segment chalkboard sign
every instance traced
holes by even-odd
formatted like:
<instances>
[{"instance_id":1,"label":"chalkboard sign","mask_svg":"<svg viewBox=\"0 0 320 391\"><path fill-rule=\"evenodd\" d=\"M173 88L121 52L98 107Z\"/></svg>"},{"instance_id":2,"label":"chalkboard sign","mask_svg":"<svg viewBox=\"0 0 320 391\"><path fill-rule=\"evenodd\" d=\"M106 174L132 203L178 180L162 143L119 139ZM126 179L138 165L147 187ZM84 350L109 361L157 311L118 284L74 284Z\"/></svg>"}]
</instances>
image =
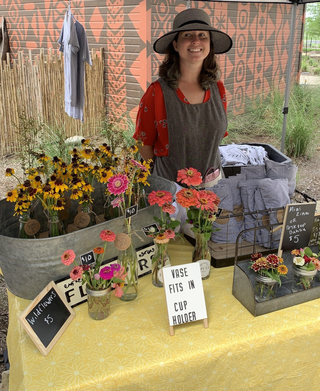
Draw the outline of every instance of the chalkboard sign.
<instances>
[{"instance_id":1,"label":"chalkboard sign","mask_svg":"<svg viewBox=\"0 0 320 391\"><path fill-rule=\"evenodd\" d=\"M314 219L312 229L310 238L308 246L316 246L319 244L320 240L320 215L316 215Z\"/></svg>"},{"instance_id":2,"label":"chalkboard sign","mask_svg":"<svg viewBox=\"0 0 320 391\"><path fill-rule=\"evenodd\" d=\"M138 205L137 204L130 207L125 210L125 219L127 219L131 217L132 217L138 213Z\"/></svg>"},{"instance_id":3,"label":"chalkboard sign","mask_svg":"<svg viewBox=\"0 0 320 391\"><path fill-rule=\"evenodd\" d=\"M95 263L95 258L93 250L90 251L84 254L80 255L81 266L82 265L90 265Z\"/></svg>"},{"instance_id":4,"label":"chalkboard sign","mask_svg":"<svg viewBox=\"0 0 320 391\"><path fill-rule=\"evenodd\" d=\"M286 206L282 231L279 247L279 253L282 251L290 251L294 249L302 248L308 246L311 234L314 218L316 207L316 203L297 203L295 204L289 204Z\"/></svg>"},{"instance_id":5,"label":"chalkboard sign","mask_svg":"<svg viewBox=\"0 0 320 391\"><path fill-rule=\"evenodd\" d=\"M42 355L46 356L50 351L71 322L75 316L75 313L67 303L63 296L58 289L55 283L52 281L47 286L22 313L19 318L20 322L36 345Z\"/></svg>"}]
</instances>

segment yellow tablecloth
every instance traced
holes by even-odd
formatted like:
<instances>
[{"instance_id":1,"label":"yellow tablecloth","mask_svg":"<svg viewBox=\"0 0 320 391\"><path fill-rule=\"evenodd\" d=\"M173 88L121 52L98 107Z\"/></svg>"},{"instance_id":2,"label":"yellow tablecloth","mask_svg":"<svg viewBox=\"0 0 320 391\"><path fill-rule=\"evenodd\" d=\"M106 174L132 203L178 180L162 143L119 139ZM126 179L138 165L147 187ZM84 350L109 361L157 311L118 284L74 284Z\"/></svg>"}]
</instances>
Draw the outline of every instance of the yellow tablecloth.
<instances>
[{"instance_id":1,"label":"yellow tablecloth","mask_svg":"<svg viewBox=\"0 0 320 391\"><path fill-rule=\"evenodd\" d=\"M320 389L320 299L255 318L232 296L233 267L212 270L210 278L203 283L210 328L204 329L202 321L174 327L175 335L169 336L167 313L164 290L153 287L150 275L141 278L139 282L139 296L135 301L126 303L112 297L112 312L109 318L103 321L95 321L88 318L86 302L75 308L76 316L47 357L43 357L18 321L18 317L30 302L16 297L9 292L9 312L10 320L7 340L10 364L10 391L20 390L35 391L39 390L132 391L158 391L259 390L308 391ZM169 253L173 262L178 259L182 263L191 262L190 248L172 246Z\"/></svg>"}]
</instances>

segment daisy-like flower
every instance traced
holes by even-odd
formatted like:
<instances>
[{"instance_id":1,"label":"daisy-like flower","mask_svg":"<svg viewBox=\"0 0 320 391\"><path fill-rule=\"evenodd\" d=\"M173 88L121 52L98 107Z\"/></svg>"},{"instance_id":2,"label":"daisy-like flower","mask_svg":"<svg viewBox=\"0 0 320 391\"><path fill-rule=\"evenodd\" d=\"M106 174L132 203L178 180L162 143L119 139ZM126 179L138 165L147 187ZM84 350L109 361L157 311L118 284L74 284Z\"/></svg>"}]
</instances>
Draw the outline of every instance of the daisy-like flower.
<instances>
[{"instance_id":1,"label":"daisy-like flower","mask_svg":"<svg viewBox=\"0 0 320 391\"><path fill-rule=\"evenodd\" d=\"M166 204L162 206L162 210L164 213L168 213L170 215L175 213L176 211L176 209L174 205L170 204Z\"/></svg>"},{"instance_id":2,"label":"daisy-like flower","mask_svg":"<svg viewBox=\"0 0 320 391\"><path fill-rule=\"evenodd\" d=\"M129 182L129 180L127 176L122 174L117 174L110 178L108 183L107 186L110 193L116 195L122 194L127 190Z\"/></svg>"},{"instance_id":3,"label":"daisy-like flower","mask_svg":"<svg viewBox=\"0 0 320 391\"><path fill-rule=\"evenodd\" d=\"M8 191L6 195L6 197L7 201L12 202L16 202L17 198L18 198L18 194L17 190L13 189L15 190Z\"/></svg>"},{"instance_id":4,"label":"daisy-like flower","mask_svg":"<svg viewBox=\"0 0 320 391\"><path fill-rule=\"evenodd\" d=\"M134 159L132 159L131 158L130 163L133 165L137 167L143 171L147 171L147 168L145 166Z\"/></svg>"},{"instance_id":5,"label":"daisy-like flower","mask_svg":"<svg viewBox=\"0 0 320 391\"><path fill-rule=\"evenodd\" d=\"M284 275L288 273L288 268L284 265L279 265L277 269L280 275Z\"/></svg>"},{"instance_id":6,"label":"daisy-like flower","mask_svg":"<svg viewBox=\"0 0 320 391\"><path fill-rule=\"evenodd\" d=\"M62 263L68 266L72 264L75 258L75 254L73 250L67 250L62 254L61 259Z\"/></svg>"},{"instance_id":7,"label":"daisy-like flower","mask_svg":"<svg viewBox=\"0 0 320 391\"><path fill-rule=\"evenodd\" d=\"M276 269L279 265L279 258L274 254L269 254L266 258L267 262L268 261L272 268Z\"/></svg>"},{"instance_id":8,"label":"daisy-like flower","mask_svg":"<svg viewBox=\"0 0 320 391\"><path fill-rule=\"evenodd\" d=\"M148 199L149 204L152 205L157 205L161 207L172 202L172 194L168 191L163 190L159 190L157 191L153 191L149 194Z\"/></svg>"},{"instance_id":9,"label":"daisy-like flower","mask_svg":"<svg viewBox=\"0 0 320 391\"><path fill-rule=\"evenodd\" d=\"M81 142L82 145L85 146L89 144L90 143L90 139L82 139Z\"/></svg>"},{"instance_id":10,"label":"daisy-like flower","mask_svg":"<svg viewBox=\"0 0 320 391\"><path fill-rule=\"evenodd\" d=\"M102 268L99 273L100 277L104 280L110 280L112 279L114 275L114 270L109 266L105 266L107 267Z\"/></svg>"},{"instance_id":11,"label":"daisy-like flower","mask_svg":"<svg viewBox=\"0 0 320 391\"><path fill-rule=\"evenodd\" d=\"M253 253L251 256L251 260L254 261L262 257L262 254L260 253Z\"/></svg>"},{"instance_id":12,"label":"daisy-like flower","mask_svg":"<svg viewBox=\"0 0 320 391\"><path fill-rule=\"evenodd\" d=\"M295 249L291 251L291 254L294 255L300 255L300 250L296 249Z\"/></svg>"},{"instance_id":13,"label":"daisy-like flower","mask_svg":"<svg viewBox=\"0 0 320 391\"><path fill-rule=\"evenodd\" d=\"M81 156L86 159L91 159L93 156L94 155L94 151L90 148L86 148L81 151Z\"/></svg>"},{"instance_id":14,"label":"daisy-like flower","mask_svg":"<svg viewBox=\"0 0 320 391\"><path fill-rule=\"evenodd\" d=\"M169 240L168 236L164 233L160 234L157 235L154 239L155 242L159 244L164 244L169 242Z\"/></svg>"},{"instance_id":15,"label":"daisy-like flower","mask_svg":"<svg viewBox=\"0 0 320 391\"><path fill-rule=\"evenodd\" d=\"M110 178L111 178L113 174L111 168L109 167L107 168L101 168L99 171L99 179L98 179L100 183L107 183Z\"/></svg>"},{"instance_id":16,"label":"daisy-like flower","mask_svg":"<svg viewBox=\"0 0 320 391\"><path fill-rule=\"evenodd\" d=\"M68 186L64 183L62 179L58 178L53 182L49 182L52 188L55 192L62 192L68 189Z\"/></svg>"},{"instance_id":17,"label":"daisy-like flower","mask_svg":"<svg viewBox=\"0 0 320 391\"><path fill-rule=\"evenodd\" d=\"M298 257L294 257L293 259L293 263L298 266L302 266L306 263L305 262L304 258L303 258L299 256Z\"/></svg>"},{"instance_id":18,"label":"daisy-like flower","mask_svg":"<svg viewBox=\"0 0 320 391\"><path fill-rule=\"evenodd\" d=\"M113 201L112 199L111 204L113 208L120 207L124 200L125 199L121 196L116 197Z\"/></svg>"},{"instance_id":19,"label":"daisy-like flower","mask_svg":"<svg viewBox=\"0 0 320 391\"><path fill-rule=\"evenodd\" d=\"M315 266L316 269L319 270L320 270L320 261L316 258L312 258L312 261Z\"/></svg>"},{"instance_id":20,"label":"daisy-like flower","mask_svg":"<svg viewBox=\"0 0 320 391\"><path fill-rule=\"evenodd\" d=\"M197 204L197 191L193 189L181 189L176 195L177 202L183 207L187 208L192 206L196 206Z\"/></svg>"},{"instance_id":21,"label":"daisy-like flower","mask_svg":"<svg viewBox=\"0 0 320 391\"><path fill-rule=\"evenodd\" d=\"M87 181L86 181L82 188L83 191L88 192L93 192L94 190L91 184Z\"/></svg>"},{"instance_id":22,"label":"daisy-like flower","mask_svg":"<svg viewBox=\"0 0 320 391\"><path fill-rule=\"evenodd\" d=\"M166 229L168 230L164 230L166 231L164 232L168 239L172 239L175 238L175 234L174 230L170 229Z\"/></svg>"},{"instance_id":23,"label":"daisy-like flower","mask_svg":"<svg viewBox=\"0 0 320 391\"><path fill-rule=\"evenodd\" d=\"M188 186L197 186L201 184L202 182L202 177L200 172L195 169L191 167L189 167L191 168L178 170L177 181L187 185Z\"/></svg>"},{"instance_id":24,"label":"daisy-like flower","mask_svg":"<svg viewBox=\"0 0 320 391\"><path fill-rule=\"evenodd\" d=\"M5 176L9 177L15 174L15 170L11 168L7 168L5 172Z\"/></svg>"},{"instance_id":25,"label":"daisy-like flower","mask_svg":"<svg viewBox=\"0 0 320 391\"><path fill-rule=\"evenodd\" d=\"M104 252L104 248L102 247L97 247L93 249L93 252L96 254L103 254Z\"/></svg>"},{"instance_id":26,"label":"daisy-like flower","mask_svg":"<svg viewBox=\"0 0 320 391\"><path fill-rule=\"evenodd\" d=\"M59 199L56 204L57 205L53 205L52 208L52 209L57 211L62 210L64 210L64 201L63 203L62 199Z\"/></svg>"},{"instance_id":27,"label":"daisy-like flower","mask_svg":"<svg viewBox=\"0 0 320 391\"><path fill-rule=\"evenodd\" d=\"M80 190L76 188L71 191L70 199L76 200L82 197L83 196L83 192Z\"/></svg>"},{"instance_id":28,"label":"daisy-like flower","mask_svg":"<svg viewBox=\"0 0 320 391\"><path fill-rule=\"evenodd\" d=\"M217 207L211 200L210 197L206 191L199 191L196 193L197 197L197 202L196 207L202 210L210 211L214 211L218 208Z\"/></svg>"},{"instance_id":29,"label":"daisy-like flower","mask_svg":"<svg viewBox=\"0 0 320 391\"><path fill-rule=\"evenodd\" d=\"M70 278L74 281L76 281L82 277L83 272L83 268L80 266L76 266L71 270L70 274Z\"/></svg>"},{"instance_id":30,"label":"daisy-like flower","mask_svg":"<svg viewBox=\"0 0 320 391\"><path fill-rule=\"evenodd\" d=\"M112 242L116 239L116 236L114 232L109 230L103 230L102 232L101 230L100 237L103 241Z\"/></svg>"}]
</instances>

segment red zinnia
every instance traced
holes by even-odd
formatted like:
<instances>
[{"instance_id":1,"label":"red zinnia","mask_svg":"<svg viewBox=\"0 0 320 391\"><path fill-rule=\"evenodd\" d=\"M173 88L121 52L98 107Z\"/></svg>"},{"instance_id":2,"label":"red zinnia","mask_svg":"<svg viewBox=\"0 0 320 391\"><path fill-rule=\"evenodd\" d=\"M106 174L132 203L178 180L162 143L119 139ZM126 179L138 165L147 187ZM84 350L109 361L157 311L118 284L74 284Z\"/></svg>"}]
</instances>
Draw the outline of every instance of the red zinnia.
<instances>
[{"instance_id":1,"label":"red zinnia","mask_svg":"<svg viewBox=\"0 0 320 391\"><path fill-rule=\"evenodd\" d=\"M159 190L157 191L153 191L149 194L148 199L149 204L151 205L155 205L155 204L161 207L162 206L166 204L170 204L172 201L172 194L168 191L163 190Z\"/></svg>"},{"instance_id":2,"label":"red zinnia","mask_svg":"<svg viewBox=\"0 0 320 391\"><path fill-rule=\"evenodd\" d=\"M218 208L217 207L213 202L211 199L211 196L206 191L200 190L202 191L197 192L197 202L196 207L202 210L213 211L214 211Z\"/></svg>"},{"instance_id":3,"label":"red zinnia","mask_svg":"<svg viewBox=\"0 0 320 391\"><path fill-rule=\"evenodd\" d=\"M178 173L177 178L177 182L180 182L185 184L188 186L197 186L201 184L202 182L202 177L200 172L195 169L191 167L187 169L185 169L179 170Z\"/></svg>"}]
</instances>

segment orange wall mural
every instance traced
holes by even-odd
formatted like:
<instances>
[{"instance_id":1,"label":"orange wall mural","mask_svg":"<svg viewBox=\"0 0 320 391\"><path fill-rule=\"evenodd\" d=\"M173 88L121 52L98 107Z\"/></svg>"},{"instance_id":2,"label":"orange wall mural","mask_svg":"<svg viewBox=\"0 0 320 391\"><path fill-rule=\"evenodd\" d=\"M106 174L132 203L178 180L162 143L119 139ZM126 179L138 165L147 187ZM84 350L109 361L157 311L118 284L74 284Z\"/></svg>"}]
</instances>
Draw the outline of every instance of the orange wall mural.
<instances>
[{"instance_id":1,"label":"orange wall mural","mask_svg":"<svg viewBox=\"0 0 320 391\"><path fill-rule=\"evenodd\" d=\"M105 93L107 112L111 115L120 116L127 112L134 118L141 97L149 84L156 79L159 65L163 57L154 53L152 47L154 40L171 28L174 16L186 7L186 0L72 0L70 4L75 17L86 29L90 49L104 49L105 71ZM259 3L197 2L191 2L192 7L202 8L210 15L212 23L216 28L226 31L233 39L234 45L231 51L219 57L223 80L227 90L228 109L236 114L243 112L246 102L267 93L275 86L283 90L285 86L290 28L291 4ZM42 49L58 50L58 40L69 1L51 0L37 0L33 2L22 0L0 0L0 17L6 17L10 43L10 55L12 60L16 59L19 51L37 53ZM302 37L304 6L298 6L292 74L296 75L298 71Z\"/></svg>"}]
</instances>

